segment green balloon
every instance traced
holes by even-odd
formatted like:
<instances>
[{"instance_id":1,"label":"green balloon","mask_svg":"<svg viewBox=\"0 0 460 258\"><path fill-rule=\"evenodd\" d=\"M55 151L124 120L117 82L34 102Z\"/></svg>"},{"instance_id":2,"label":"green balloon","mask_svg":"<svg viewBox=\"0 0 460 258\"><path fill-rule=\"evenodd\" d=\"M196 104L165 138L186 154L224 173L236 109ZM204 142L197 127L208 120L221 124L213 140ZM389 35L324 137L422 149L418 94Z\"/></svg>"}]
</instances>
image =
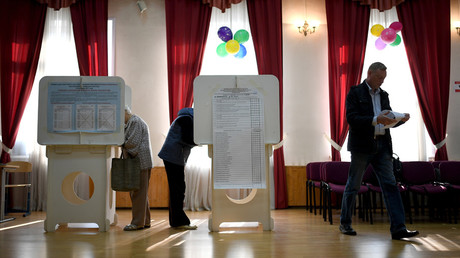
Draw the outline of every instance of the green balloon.
<instances>
[{"instance_id":1,"label":"green balloon","mask_svg":"<svg viewBox=\"0 0 460 258\"><path fill-rule=\"evenodd\" d=\"M220 44L219 45L216 50L218 56L223 57L227 56L228 54L227 50L226 49L226 42Z\"/></svg>"},{"instance_id":2,"label":"green balloon","mask_svg":"<svg viewBox=\"0 0 460 258\"><path fill-rule=\"evenodd\" d=\"M241 44L247 41L248 41L249 37L249 33L246 30L242 29L243 30L238 30L234 35L234 39L239 43Z\"/></svg>"},{"instance_id":3,"label":"green balloon","mask_svg":"<svg viewBox=\"0 0 460 258\"><path fill-rule=\"evenodd\" d=\"M391 46L398 46L401 42L401 37L397 34L396 33L396 38L394 42L389 45Z\"/></svg>"}]
</instances>

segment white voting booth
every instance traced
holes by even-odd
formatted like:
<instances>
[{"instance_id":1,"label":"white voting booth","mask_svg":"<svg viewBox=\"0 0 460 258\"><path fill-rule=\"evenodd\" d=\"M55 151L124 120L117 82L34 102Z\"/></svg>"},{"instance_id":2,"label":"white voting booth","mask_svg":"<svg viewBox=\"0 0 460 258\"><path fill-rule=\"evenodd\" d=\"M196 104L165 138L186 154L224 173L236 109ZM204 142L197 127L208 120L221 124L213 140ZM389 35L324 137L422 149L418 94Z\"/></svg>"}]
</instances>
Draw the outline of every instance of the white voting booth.
<instances>
[{"instance_id":1,"label":"white voting booth","mask_svg":"<svg viewBox=\"0 0 460 258\"><path fill-rule=\"evenodd\" d=\"M270 157L272 153L272 144L277 144L280 140L279 111L279 81L274 75L258 75L256 76L198 76L194 82L194 141L198 144L205 144L209 146L209 155L212 159L212 212L209 218L209 231L218 231L221 224L225 222L258 222L262 224L264 230L273 230L274 222L271 217L270 198ZM227 189L253 189L245 199L239 200L230 198L227 194Z\"/></svg>"},{"instance_id":2,"label":"white voting booth","mask_svg":"<svg viewBox=\"0 0 460 258\"><path fill-rule=\"evenodd\" d=\"M117 224L117 216L115 212L115 192L111 190L110 177L111 160L114 155L115 147L124 143L124 121L125 87L124 81L118 77L60 76L50 76L40 79L39 95L38 143L47 146L46 151L48 159L47 196L47 215L44 227L47 232L54 232L57 225L72 223L97 223L100 231L107 231L111 224ZM75 179L82 174L87 175L94 185L94 190L89 199L82 199L75 193Z\"/></svg>"}]
</instances>

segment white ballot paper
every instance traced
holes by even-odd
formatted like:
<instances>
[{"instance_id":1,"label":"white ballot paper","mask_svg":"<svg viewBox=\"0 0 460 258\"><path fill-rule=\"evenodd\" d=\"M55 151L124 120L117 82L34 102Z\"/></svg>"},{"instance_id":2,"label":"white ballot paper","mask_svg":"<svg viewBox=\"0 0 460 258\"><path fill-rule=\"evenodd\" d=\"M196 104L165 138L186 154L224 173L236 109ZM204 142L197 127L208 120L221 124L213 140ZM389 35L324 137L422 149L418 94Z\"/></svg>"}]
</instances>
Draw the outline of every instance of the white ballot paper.
<instances>
[{"instance_id":1,"label":"white ballot paper","mask_svg":"<svg viewBox=\"0 0 460 258\"><path fill-rule=\"evenodd\" d=\"M387 116L393 119L396 119L397 121L397 122L384 126L384 129L391 128L396 125L399 121L405 117L405 115L404 113L400 113L393 111L389 111L391 112L387 114Z\"/></svg>"},{"instance_id":2,"label":"white ballot paper","mask_svg":"<svg viewBox=\"0 0 460 258\"><path fill-rule=\"evenodd\" d=\"M214 189L243 189L266 188L265 167L264 121L264 110L263 97L256 89L250 88L223 88L215 93L212 100L213 116L213 173Z\"/></svg>"}]
</instances>

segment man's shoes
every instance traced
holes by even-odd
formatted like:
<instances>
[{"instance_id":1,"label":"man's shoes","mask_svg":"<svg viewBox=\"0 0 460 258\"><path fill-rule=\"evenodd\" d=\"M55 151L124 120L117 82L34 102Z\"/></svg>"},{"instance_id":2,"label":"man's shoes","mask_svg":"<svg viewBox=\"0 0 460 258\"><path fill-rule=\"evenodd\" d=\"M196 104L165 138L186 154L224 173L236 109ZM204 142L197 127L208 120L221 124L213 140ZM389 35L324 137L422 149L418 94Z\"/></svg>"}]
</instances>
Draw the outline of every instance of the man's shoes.
<instances>
[{"instance_id":1,"label":"man's shoes","mask_svg":"<svg viewBox=\"0 0 460 258\"><path fill-rule=\"evenodd\" d=\"M392 239L395 240L399 240L403 238L408 238L413 237L419 234L419 232L417 231L410 231L406 229L402 229L394 233L392 233Z\"/></svg>"},{"instance_id":2,"label":"man's shoes","mask_svg":"<svg viewBox=\"0 0 460 258\"><path fill-rule=\"evenodd\" d=\"M357 235L357 232L349 225L342 225L342 223L339 227L340 232L346 235Z\"/></svg>"},{"instance_id":3,"label":"man's shoes","mask_svg":"<svg viewBox=\"0 0 460 258\"><path fill-rule=\"evenodd\" d=\"M197 228L197 226L195 225L183 225L181 226L173 227L174 229L187 230L196 230Z\"/></svg>"}]
</instances>

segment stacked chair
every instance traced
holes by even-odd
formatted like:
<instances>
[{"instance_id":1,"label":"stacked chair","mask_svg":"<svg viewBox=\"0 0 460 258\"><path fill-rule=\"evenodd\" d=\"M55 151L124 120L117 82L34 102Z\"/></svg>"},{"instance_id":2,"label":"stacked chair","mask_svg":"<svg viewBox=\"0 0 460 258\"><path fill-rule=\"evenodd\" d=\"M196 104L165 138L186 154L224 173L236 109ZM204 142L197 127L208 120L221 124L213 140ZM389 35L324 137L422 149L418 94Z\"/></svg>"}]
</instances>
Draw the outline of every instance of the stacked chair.
<instances>
[{"instance_id":1,"label":"stacked chair","mask_svg":"<svg viewBox=\"0 0 460 258\"><path fill-rule=\"evenodd\" d=\"M452 210L453 210L454 223L457 223L457 216L460 204L460 161L441 161L439 167L440 181L447 187L448 195L447 200L449 204L453 204L448 206L448 220L450 224L452 222L451 218Z\"/></svg>"},{"instance_id":2,"label":"stacked chair","mask_svg":"<svg viewBox=\"0 0 460 258\"><path fill-rule=\"evenodd\" d=\"M429 215L432 220L435 216L435 210L440 211L444 207L435 204L443 203L443 196L447 191L447 187L443 184L437 181L436 174L432 164L430 162L418 161L407 161L402 163L402 180L408 192L412 194L414 207L416 216L418 213L418 208L420 205L422 216L425 209L424 204L424 198L427 197L428 201ZM412 214L410 206L407 211L409 214L409 220L412 225ZM421 202L418 201L418 197L421 197Z\"/></svg>"},{"instance_id":3,"label":"stacked chair","mask_svg":"<svg viewBox=\"0 0 460 258\"><path fill-rule=\"evenodd\" d=\"M323 183L324 196L323 213L323 217L326 222L328 218L331 225L333 224L332 211L332 205L331 194L334 193L337 195L343 195L348 177L348 171L350 166L350 162L332 161L331 162L327 162L322 165L322 172L321 176ZM372 224L372 214L368 211L370 211L370 206L369 189L366 185L362 185L358 192L359 206L359 216L364 220L369 220L369 215L371 224ZM336 204L340 206L340 203Z\"/></svg>"},{"instance_id":4,"label":"stacked chair","mask_svg":"<svg viewBox=\"0 0 460 258\"><path fill-rule=\"evenodd\" d=\"M315 216L317 214L316 205L316 189L320 189L320 207L322 207L322 198L323 200L322 194L323 192L321 178L321 166L324 162L312 162L307 164L306 169L307 178L306 185L306 200L307 204L306 209L309 209L311 214L314 211ZM319 209L320 215L321 213L321 209Z\"/></svg>"}]
</instances>

